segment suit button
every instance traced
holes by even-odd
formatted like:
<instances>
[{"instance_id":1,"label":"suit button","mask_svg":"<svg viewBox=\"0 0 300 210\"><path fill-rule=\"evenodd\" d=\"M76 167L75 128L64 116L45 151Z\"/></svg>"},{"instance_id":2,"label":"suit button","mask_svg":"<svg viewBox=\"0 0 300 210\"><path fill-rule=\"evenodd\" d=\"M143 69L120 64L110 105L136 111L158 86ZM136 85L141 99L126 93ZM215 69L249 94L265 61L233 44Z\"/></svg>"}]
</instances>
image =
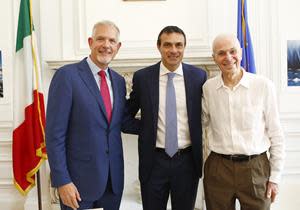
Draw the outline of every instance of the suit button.
<instances>
[{"instance_id":1,"label":"suit button","mask_svg":"<svg viewBox=\"0 0 300 210\"><path fill-rule=\"evenodd\" d=\"M109 150L106 150L106 154L109 154Z\"/></svg>"}]
</instances>

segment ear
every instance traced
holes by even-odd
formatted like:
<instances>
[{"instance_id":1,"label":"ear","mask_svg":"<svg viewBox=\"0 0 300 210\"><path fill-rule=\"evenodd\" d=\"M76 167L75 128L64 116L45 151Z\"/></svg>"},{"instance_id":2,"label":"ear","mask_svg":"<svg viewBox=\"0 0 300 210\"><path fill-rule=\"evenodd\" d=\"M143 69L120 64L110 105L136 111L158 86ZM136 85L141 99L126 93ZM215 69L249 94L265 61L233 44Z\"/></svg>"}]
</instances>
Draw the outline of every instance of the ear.
<instances>
[{"instance_id":1,"label":"ear","mask_svg":"<svg viewBox=\"0 0 300 210\"><path fill-rule=\"evenodd\" d=\"M118 51L122 45L122 44L123 43L119 42L117 47Z\"/></svg>"},{"instance_id":2,"label":"ear","mask_svg":"<svg viewBox=\"0 0 300 210\"><path fill-rule=\"evenodd\" d=\"M88 40L89 47L91 48L91 47L93 43L93 38L91 37L89 37Z\"/></svg>"},{"instance_id":3,"label":"ear","mask_svg":"<svg viewBox=\"0 0 300 210\"><path fill-rule=\"evenodd\" d=\"M160 49L161 43L159 46L157 43L157 48L161 55L161 47Z\"/></svg>"},{"instance_id":4,"label":"ear","mask_svg":"<svg viewBox=\"0 0 300 210\"><path fill-rule=\"evenodd\" d=\"M243 52L242 48L239 48L239 56L240 60L242 60Z\"/></svg>"},{"instance_id":5,"label":"ear","mask_svg":"<svg viewBox=\"0 0 300 210\"><path fill-rule=\"evenodd\" d=\"M213 52L212 57L215 62L215 54Z\"/></svg>"}]
</instances>

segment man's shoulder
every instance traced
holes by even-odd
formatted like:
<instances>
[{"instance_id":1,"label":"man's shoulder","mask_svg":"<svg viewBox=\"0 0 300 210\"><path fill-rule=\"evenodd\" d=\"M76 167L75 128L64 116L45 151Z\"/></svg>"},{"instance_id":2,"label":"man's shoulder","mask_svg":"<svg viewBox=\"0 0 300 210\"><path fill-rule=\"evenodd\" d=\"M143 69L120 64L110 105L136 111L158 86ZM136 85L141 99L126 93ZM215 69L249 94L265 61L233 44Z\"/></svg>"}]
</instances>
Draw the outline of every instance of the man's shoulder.
<instances>
[{"instance_id":1,"label":"man's shoulder","mask_svg":"<svg viewBox=\"0 0 300 210\"><path fill-rule=\"evenodd\" d=\"M206 71L201 68L194 65L193 65L186 63L183 62L182 65L183 69L197 70L203 72L204 72Z\"/></svg>"},{"instance_id":2,"label":"man's shoulder","mask_svg":"<svg viewBox=\"0 0 300 210\"><path fill-rule=\"evenodd\" d=\"M220 87L221 84L220 79L220 75L217 75L211 78L207 79L203 86L203 92L207 93L211 93L216 91L218 87Z\"/></svg>"},{"instance_id":3,"label":"man's shoulder","mask_svg":"<svg viewBox=\"0 0 300 210\"><path fill-rule=\"evenodd\" d=\"M124 77L119 73L115 70L109 67L109 69L112 75L118 79L124 79Z\"/></svg>"},{"instance_id":4,"label":"man's shoulder","mask_svg":"<svg viewBox=\"0 0 300 210\"><path fill-rule=\"evenodd\" d=\"M250 73L246 72L247 77L248 77L251 84L251 85L256 86L272 86L273 84L273 82L268 78L264 76Z\"/></svg>"},{"instance_id":5,"label":"man's shoulder","mask_svg":"<svg viewBox=\"0 0 300 210\"><path fill-rule=\"evenodd\" d=\"M136 75L142 75L147 74L151 73L149 74L153 73L153 70L159 70L160 66L160 62L154 64L153 65L147 66L136 71L135 74Z\"/></svg>"},{"instance_id":6,"label":"man's shoulder","mask_svg":"<svg viewBox=\"0 0 300 210\"><path fill-rule=\"evenodd\" d=\"M63 66L58 69L57 68L57 72L66 72L70 73L76 70L80 67L84 67L88 66L86 60L87 59L84 59L78 62L67 64Z\"/></svg>"},{"instance_id":7,"label":"man's shoulder","mask_svg":"<svg viewBox=\"0 0 300 210\"><path fill-rule=\"evenodd\" d=\"M71 78L77 77L79 70L80 69L84 69L89 68L87 63L85 59L84 59L80 61L79 62L67 64L61 67L56 70L54 76L53 75L52 81L70 81L73 79Z\"/></svg>"},{"instance_id":8,"label":"man's shoulder","mask_svg":"<svg viewBox=\"0 0 300 210\"><path fill-rule=\"evenodd\" d=\"M198 67L190 64L184 63L182 63L182 67L184 71L188 71L192 73L193 73L194 76L199 75L197 76L204 77L206 80L207 75L206 77L207 74L206 71L201 68Z\"/></svg>"},{"instance_id":9,"label":"man's shoulder","mask_svg":"<svg viewBox=\"0 0 300 210\"><path fill-rule=\"evenodd\" d=\"M205 84L203 85L206 86L217 85L219 83L220 79L220 75L216 75L216 76L210 78L206 80Z\"/></svg>"}]
</instances>

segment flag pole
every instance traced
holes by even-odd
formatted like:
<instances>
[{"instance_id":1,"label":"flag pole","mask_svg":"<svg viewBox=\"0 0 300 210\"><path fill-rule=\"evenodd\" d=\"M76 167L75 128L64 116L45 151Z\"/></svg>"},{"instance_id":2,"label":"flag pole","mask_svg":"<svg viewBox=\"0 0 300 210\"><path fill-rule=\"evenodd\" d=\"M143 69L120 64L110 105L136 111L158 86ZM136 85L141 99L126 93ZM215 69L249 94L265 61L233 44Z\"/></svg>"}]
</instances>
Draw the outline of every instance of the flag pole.
<instances>
[{"instance_id":1,"label":"flag pole","mask_svg":"<svg viewBox=\"0 0 300 210\"><path fill-rule=\"evenodd\" d=\"M42 90L41 73L36 40L34 33L31 5L31 0L20 0L20 4L16 44L16 66L14 74L14 81L16 84L14 87L14 100L13 107L16 114L14 114L14 129L12 135L13 145L12 143L13 163L14 183L16 187L23 195L27 195L29 191L37 184L39 203L39 210L42 210L40 174L38 170L43 162L47 159L45 144L45 134L44 130L45 124L45 117L44 98ZM26 160L26 164L24 164L24 160Z\"/></svg>"},{"instance_id":2,"label":"flag pole","mask_svg":"<svg viewBox=\"0 0 300 210\"><path fill-rule=\"evenodd\" d=\"M36 174L37 176L37 185L38 201L38 210L42 210L42 200L41 189L40 174L40 170L38 170Z\"/></svg>"}]
</instances>

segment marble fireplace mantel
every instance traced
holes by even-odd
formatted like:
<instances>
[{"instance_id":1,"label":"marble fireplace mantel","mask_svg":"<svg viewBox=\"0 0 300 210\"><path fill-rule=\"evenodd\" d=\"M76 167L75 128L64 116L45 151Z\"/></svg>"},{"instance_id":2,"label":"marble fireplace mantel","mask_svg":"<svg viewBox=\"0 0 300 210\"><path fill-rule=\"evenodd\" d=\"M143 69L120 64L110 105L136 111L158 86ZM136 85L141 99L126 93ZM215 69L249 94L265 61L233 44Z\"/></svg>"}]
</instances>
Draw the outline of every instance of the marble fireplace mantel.
<instances>
[{"instance_id":1,"label":"marble fireplace mantel","mask_svg":"<svg viewBox=\"0 0 300 210\"><path fill-rule=\"evenodd\" d=\"M160 58L139 58L137 59L116 59L111 62L110 67L116 70L120 73L123 74L128 73L132 73L141 68L154 64L160 60ZM184 58L184 62L188 63L189 64L197 66L202 68L208 72L209 77L213 76L218 71L218 67L215 64L212 58L213 57L186 57L188 58ZM77 62L80 60L50 60L45 62L47 63L49 69L55 70L64 65Z\"/></svg>"}]
</instances>

